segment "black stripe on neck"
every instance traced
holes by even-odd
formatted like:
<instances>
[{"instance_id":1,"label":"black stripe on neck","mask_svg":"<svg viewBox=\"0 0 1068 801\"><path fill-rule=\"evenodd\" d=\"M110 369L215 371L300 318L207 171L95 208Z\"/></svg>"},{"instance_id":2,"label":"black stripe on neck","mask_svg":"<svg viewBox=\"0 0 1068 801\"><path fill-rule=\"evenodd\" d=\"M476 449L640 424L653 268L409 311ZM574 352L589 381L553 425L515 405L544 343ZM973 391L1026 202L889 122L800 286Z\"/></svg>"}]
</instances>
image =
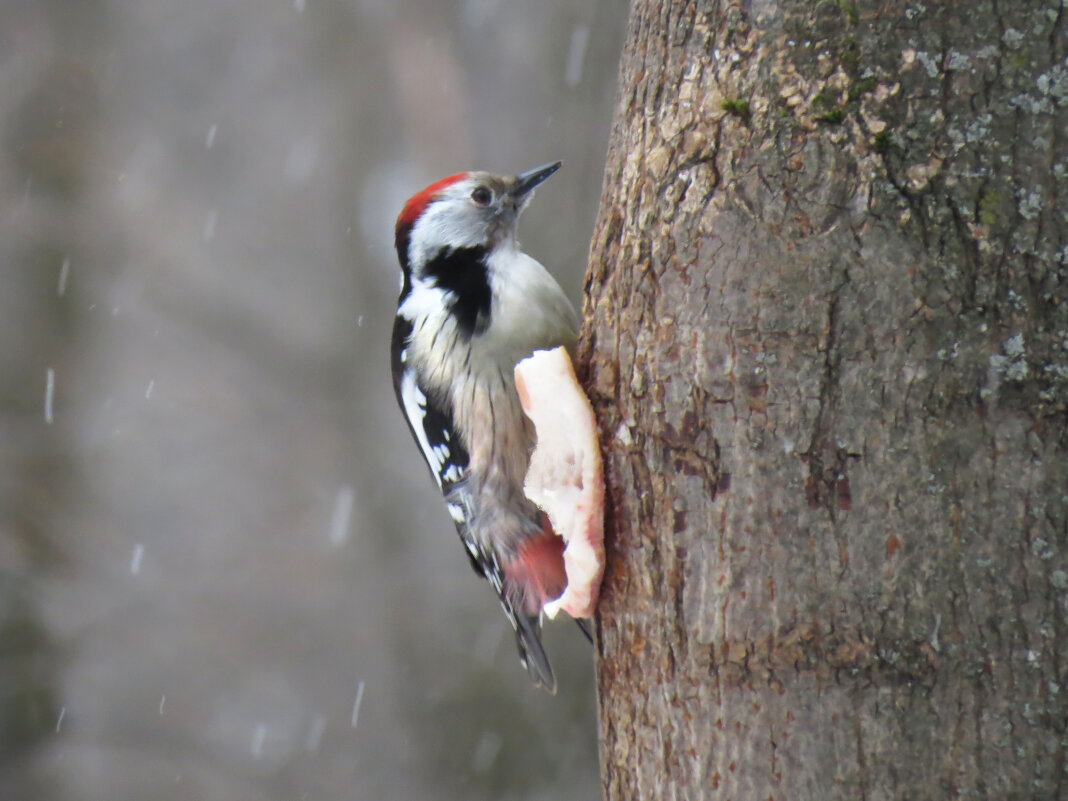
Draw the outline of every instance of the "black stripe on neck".
<instances>
[{"instance_id":1,"label":"black stripe on neck","mask_svg":"<svg viewBox=\"0 0 1068 801\"><path fill-rule=\"evenodd\" d=\"M428 262L424 270L424 277L433 281L436 286L453 294L449 309L456 318L461 335L466 339L484 332L490 324L492 297L485 258L488 250L482 246L455 248L444 247Z\"/></svg>"}]
</instances>

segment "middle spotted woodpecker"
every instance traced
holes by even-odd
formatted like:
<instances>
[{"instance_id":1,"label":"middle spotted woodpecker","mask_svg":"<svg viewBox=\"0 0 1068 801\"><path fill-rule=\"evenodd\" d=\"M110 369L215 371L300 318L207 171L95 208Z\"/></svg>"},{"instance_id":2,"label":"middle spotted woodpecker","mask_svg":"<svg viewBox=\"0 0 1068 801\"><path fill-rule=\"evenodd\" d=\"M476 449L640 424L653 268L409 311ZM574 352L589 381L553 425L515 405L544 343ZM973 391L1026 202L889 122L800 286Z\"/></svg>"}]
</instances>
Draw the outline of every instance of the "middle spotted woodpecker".
<instances>
[{"instance_id":1,"label":"middle spotted woodpecker","mask_svg":"<svg viewBox=\"0 0 1068 801\"><path fill-rule=\"evenodd\" d=\"M490 583L516 633L520 659L535 683L555 692L556 681L541 641L541 612L545 603L559 597L566 587L562 542L543 513L522 491L535 436L533 427L522 411L513 376L514 366L536 350L573 346L579 322L575 310L556 281L539 262L522 252L516 240L516 222L538 186L561 166L558 161L512 177L472 171L444 178L411 197L396 220L395 243L401 269L401 288L392 337L392 369L395 394L443 497L474 569Z\"/></svg>"}]
</instances>

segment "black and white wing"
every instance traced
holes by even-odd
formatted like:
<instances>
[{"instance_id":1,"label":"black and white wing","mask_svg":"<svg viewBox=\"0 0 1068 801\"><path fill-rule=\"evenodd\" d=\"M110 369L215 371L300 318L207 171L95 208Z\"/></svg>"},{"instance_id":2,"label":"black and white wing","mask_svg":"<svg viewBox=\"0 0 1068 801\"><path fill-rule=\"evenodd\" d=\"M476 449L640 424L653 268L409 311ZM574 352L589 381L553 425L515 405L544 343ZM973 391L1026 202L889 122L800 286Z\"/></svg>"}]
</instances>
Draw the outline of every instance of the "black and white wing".
<instances>
[{"instance_id":1,"label":"black and white wing","mask_svg":"<svg viewBox=\"0 0 1068 801\"><path fill-rule=\"evenodd\" d=\"M469 454L455 427L451 412L447 405L433 398L419 382L416 372L407 361L406 352L414 324L399 314L395 320L392 345L392 367L394 390L411 432L446 503L446 507L455 524L472 566L477 574L490 580L497 590L501 580L496 558L482 548L474 536L471 525L477 512L468 485Z\"/></svg>"},{"instance_id":2,"label":"black and white wing","mask_svg":"<svg viewBox=\"0 0 1068 801\"><path fill-rule=\"evenodd\" d=\"M445 404L431 397L419 381L416 372L407 361L408 342L413 330L412 322L399 314L395 319L392 341L391 363L395 394L414 438L420 449L435 481L447 500L464 481L468 473L469 455L455 428L451 413ZM467 510L460 502L448 501L449 514L459 527L468 521Z\"/></svg>"}]
</instances>

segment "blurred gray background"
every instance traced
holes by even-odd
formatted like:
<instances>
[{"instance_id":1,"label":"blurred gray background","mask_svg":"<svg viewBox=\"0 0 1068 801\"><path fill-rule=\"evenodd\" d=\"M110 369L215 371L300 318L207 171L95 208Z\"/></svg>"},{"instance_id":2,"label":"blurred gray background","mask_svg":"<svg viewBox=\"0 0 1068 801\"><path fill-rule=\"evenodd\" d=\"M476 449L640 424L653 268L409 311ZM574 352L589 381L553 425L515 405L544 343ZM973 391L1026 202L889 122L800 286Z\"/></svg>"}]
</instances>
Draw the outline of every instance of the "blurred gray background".
<instances>
[{"instance_id":1,"label":"blurred gray background","mask_svg":"<svg viewBox=\"0 0 1068 801\"><path fill-rule=\"evenodd\" d=\"M592 799L598 796L592 655L573 624L550 624L546 639L561 685L556 698L532 687L517 661L512 635L488 586L476 579L392 398L387 345L398 280L391 225L406 197L441 176L472 167L512 173L561 157L566 167L543 188L521 225L522 240L579 302L590 231L595 217L627 5L621 0L5 0L0 15L0 798L41 800Z\"/></svg>"}]
</instances>

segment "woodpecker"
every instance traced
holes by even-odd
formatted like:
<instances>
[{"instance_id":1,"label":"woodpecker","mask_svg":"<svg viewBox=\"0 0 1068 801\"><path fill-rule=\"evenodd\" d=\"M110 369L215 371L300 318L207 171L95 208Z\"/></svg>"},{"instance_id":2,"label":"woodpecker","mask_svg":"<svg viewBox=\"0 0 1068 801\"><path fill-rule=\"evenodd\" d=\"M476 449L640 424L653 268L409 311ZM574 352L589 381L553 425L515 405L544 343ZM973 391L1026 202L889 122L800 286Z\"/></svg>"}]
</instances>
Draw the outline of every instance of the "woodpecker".
<instances>
[{"instance_id":1,"label":"woodpecker","mask_svg":"<svg viewBox=\"0 0 1068 801\"><path fill-rule=\"evenodd\" d=\"M401 287L392 335L391 360L394 389L401 408L443 497L474 570L491 584L515 632L520 659L535 684L555 693L556 681L541 641L542 605L560 596L566 587L562 540L556 536L545 514L524 495L523 486L536 433L521 408L513 376L514 365L537 350L575 345L579 317L558 283L540 263L522 251L516 239L517 220L533 196L534 189L559 169L559 161L511 177L470 171L443 178L410 197L396 220L395 243L401 270Z\"/></svg>"}]
</instances>

